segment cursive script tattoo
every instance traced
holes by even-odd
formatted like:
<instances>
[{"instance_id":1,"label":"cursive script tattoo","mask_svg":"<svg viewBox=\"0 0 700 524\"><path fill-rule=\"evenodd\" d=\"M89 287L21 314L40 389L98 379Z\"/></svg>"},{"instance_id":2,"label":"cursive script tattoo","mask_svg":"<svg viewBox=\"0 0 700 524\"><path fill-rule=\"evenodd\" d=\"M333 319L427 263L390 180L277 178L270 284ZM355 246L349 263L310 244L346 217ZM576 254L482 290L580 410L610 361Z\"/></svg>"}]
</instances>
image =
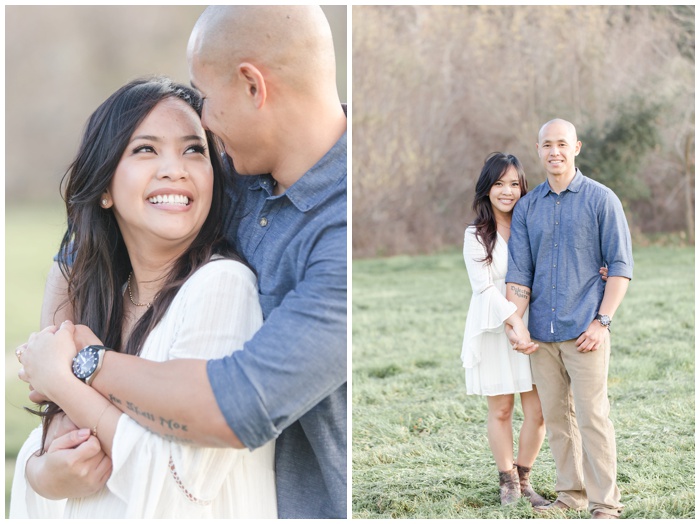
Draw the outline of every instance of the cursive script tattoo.
<instances>
[{"instance_id":1,"label":"cursive script tattoo","mask_svg":"<svg viewBox=\"0 0 700 524\"><path fill-rule=\"evenodd\" d=\"M138 423L159 434L166 439L186 443L191 443L192 441L180 435L180 433L188 431L188 426L172 419L168 419L162 416L142 410L139 406L130 401L123 401L112 394L109 394L109 400L117 407L125 413L130 412L135 415L131 417ZM148 421L154 424L148 424Z\"/></svg>"},{"instance_id":2,"label":"cursive script tattoo","mask_svg":"<svg viewBox=\"0 0 700 524\"><path fill-rule=\"evenodd\" d=\"M511 285L511 289L515 295L516 297L521 298L529 299L530 297L530 292L517 286L513 285Z\"/></svg>"}]
</instances>

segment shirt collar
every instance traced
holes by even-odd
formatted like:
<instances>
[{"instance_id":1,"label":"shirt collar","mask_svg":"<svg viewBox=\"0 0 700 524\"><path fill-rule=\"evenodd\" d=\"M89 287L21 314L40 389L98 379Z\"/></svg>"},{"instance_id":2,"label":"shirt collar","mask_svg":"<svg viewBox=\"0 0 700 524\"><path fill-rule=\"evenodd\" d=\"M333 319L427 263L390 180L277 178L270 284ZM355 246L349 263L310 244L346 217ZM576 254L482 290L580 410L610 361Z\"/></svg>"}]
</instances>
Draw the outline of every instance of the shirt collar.
<instances>
[{"instance_id":1,"label":"shirt collar","mask_svg":"<svg viewBox=\"0 0 700 524\"><path fill-rule=\"evenodd\" d=\"M580 170L576 167L576 172L574 177L570 183L564 191L568 191L576 193L579 192L583 183L584 179L583 175ZM554 193L549 184L548 178L545 181L546 186L546 191L544 191L542 196L546 196L550 193Z\"/></svg>"},{"instance_id":2,"label":"shirt collar","mask_svg":"<svg viewBox=\"0 0 700 524\"><path fill-rule=\"evenodd\" d=\"M308 171L281 195L273 196L273 188L276 183L270 174L260 176L249 186L249 190L262 190L266 192L269 198L281 198L286 196L300 211L304 212L308 211L324 200L327 196L347 174L347 132L345 132L329 151Z\"/></svg>"},{"instance_id":3,"label":"shirt collar","mask_svg":"<svg viewBox=\"0 0 700 524\"><path fill-rule=\"evenodd\" d=\"M345 132L330 150L308 171L288 189L285 194L294 205L302 212L308 211L326 199L328 195L347 174L347 132Z\"/></svg>"}]
</instances>

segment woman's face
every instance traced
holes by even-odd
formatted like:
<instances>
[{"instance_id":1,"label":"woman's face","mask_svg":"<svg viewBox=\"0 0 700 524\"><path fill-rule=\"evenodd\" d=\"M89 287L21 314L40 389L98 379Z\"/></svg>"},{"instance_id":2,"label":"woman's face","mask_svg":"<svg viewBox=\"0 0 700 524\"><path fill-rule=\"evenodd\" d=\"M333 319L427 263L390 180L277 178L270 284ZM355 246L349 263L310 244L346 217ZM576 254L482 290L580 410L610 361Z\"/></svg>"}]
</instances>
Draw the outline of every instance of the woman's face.
<instances>
[{"instance_id":1,"label":"woman's face","mask_svg":"<svg viewBox=\"0 0 700 524\"><path fill-rule=\"evenodd\" d=\"M494 183L489 192L489 198L495 213L510 214L521 195L521 189L517 171L514 166L510 166L501 177L499 180Z\"/></svg>"},{"instance_id":2,"label":"woman's face","mask_svg":"<svg viewBox=\"0 0 700 524\"><path fill-rule=\"evenodd\" d=\"M183 250L190 245L202 227L211 207L213 187L213 171L207 147L206 137L198 115L188 104L176 98L168 98L159 102L133 133L118 165L107 192L102 197L103 207L112 207L127 248L160 247Z\"/></svg>"}]
</instances>

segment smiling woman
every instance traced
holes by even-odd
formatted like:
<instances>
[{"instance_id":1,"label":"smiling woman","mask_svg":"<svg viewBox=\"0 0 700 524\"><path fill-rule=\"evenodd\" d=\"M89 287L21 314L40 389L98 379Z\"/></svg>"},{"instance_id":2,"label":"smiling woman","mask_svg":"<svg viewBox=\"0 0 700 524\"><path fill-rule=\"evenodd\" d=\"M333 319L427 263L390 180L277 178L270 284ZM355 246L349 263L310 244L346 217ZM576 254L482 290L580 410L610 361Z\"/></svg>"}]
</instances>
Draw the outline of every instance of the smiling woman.
<instances>
[{"instance_id":1,"label":"smiling woman","mask_svg":"<svg viewBox=\"0 0 700 524\"><path fill-rule=\"evenodd\" d=\"M207 140L198 115L193 108L181 99L171 97L158 102L136 129L121 158L107 189L102 195L101 208L112 210L130 257L134 277L132 283L141 302L152 302L162 285L161 274L171 261L180 256L198 235L211 208L213 185L213 169L207 146Z\"/></svg>"},{"instance_id":2,"label":"smiling woman","mask_svg":"<svg viewBox=\"0 0 700 524\"><path fill-rule=\"evenodd\" d=\"M216 358L231 349L210 342L223 336L239 349L263 323L254 274L222 237L225 175L214 139L200 124L201 100L195 91L162 77L131 82L117 91L96 110L89 120L78 155L68 171L65 195L69 228L63 239L58 265L67 283L68 303L55 304L53 322L69 319L88 326L106 345L88 345L76 357L76 376L69 368L51 371L66 378L60 407L47 402L41 412L45 429L36 428L19 453L12 491L10 517L135 518L164 517L276 517L273 441L251 452L229 449L197 448L165 439L144 429L89 386L109 348L155 361L177 358ZM61 470L54 470L56 452L75 448L75 461L84 463L93 478L90 489L64 483ZM48 500L68 497L68 504Z\"/></svg>"},{"instance_id":3,"label":"smiling woman","mask_svg":"<svg viewBox=\"0 0 700 524\"><path fill-rule=\"evenodd\" d=\"M499 492L502 505L515 504L522 495L534 506L542 506L548 502L530 486L529 475L544 438L544 427L539 400L532 378L528 353L535 347L532 343L522 352L514 351L514 344L519 340L530 340L527 324L527 311L521 311L505 298L508 243L513 210L519 198L527 193L527 182L521 163L515 156L499 152L488 155L476 184L473 209L477 216L473 224L466 229L464 241L464 259L473 291L466 321L462 351L462 358L468 395L481 395L487 398L488 411L487 432L489 444L499 472ZM513 438L512 419L516 392L520 395L525 421L520 434L517 460L513 455Z\"/></svg>"}]
</instances>

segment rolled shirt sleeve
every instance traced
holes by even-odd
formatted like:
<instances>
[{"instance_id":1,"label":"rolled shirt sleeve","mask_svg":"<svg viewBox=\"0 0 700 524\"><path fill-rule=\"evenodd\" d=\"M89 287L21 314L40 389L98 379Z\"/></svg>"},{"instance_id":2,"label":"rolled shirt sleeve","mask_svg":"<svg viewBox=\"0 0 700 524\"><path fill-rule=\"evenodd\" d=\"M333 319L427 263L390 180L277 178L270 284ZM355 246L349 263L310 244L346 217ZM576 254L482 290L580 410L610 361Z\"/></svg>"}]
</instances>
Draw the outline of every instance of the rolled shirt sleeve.
<instances>
[{"instance_id":1,"label":"rolled shirt sleeve","mask_svg":"<svg viewBox=\"0 0 700 524\"><path fill-rule=\"evenodd\" d=\"M511 224L511 234L508 244L508 268L506 278L506 282L518 284L532 289L533 285L535 267L526 224L527 209L529 205L527 195L517 202L513 212Z\"/></svg>"},{"instance_id":2,"label":"rolled shirt sleeve","mask_svg":"<svg viewBox=\"0 0 700 524\"><path fill-rule=\"evenodd\" d=\"M272 311L262 327L244 347L244 351L235 353L225 358L208 362L207 368L211 384L222 412L239 439L248 447L252 449L279 435L283 430L347 381L347 283L346 238L341 229L330 229L317 243L310 258L304 278Z\"/></svg>"}]
</instances>

